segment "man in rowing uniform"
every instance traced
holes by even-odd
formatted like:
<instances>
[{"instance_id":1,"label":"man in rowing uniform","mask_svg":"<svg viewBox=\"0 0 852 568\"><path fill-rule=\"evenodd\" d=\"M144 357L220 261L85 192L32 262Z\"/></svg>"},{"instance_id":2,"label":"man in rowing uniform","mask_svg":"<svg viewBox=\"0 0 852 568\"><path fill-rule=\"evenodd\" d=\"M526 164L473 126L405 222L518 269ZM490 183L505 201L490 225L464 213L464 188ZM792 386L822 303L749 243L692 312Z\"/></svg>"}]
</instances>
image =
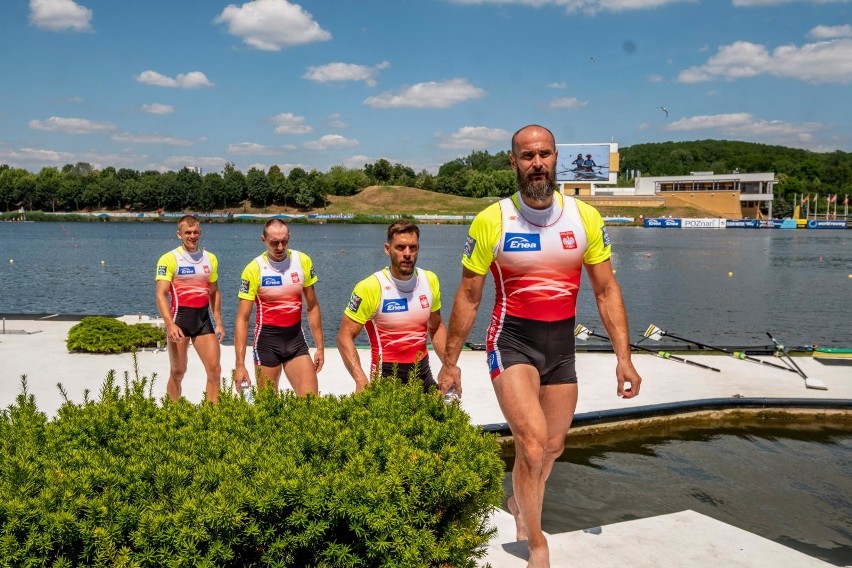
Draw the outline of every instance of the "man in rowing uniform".
<instances>
[{"instance_id":1,"label":"man in rowing uniform","mask_svg":"<svg viewBox=\"0 0 852 568\"><path fill-rule=\"evenodd\" d=\"M356 392L361 392L372 378L396 375L405 383L412 377L422 383L424 390L437 387L430 368L427 347L427 337L431 338L436 353L440 358L443 354L446 332L440 313L441 302L438 277L432 272L415 267L419 250L419 227L410 221L400 220L388 226L385 253L390 257L390 267L376 272L356 285L344 313L337 338L337 345L345 366L356 382ZM364 373L354 341L365 327L371 347L370 377Z\"/></svg>"},{"instance_id":2,"label":"man in rowing uniform","mask_svg":"<svg viewBox=\"0 0 852 568\"><path fill-rule=\"evenodd\" d=\"M186 215L179 220L177 235L182 245L161 256L157 264L156 281L156 296L158 310L165 324L170 365L167 393L172 400L178 400L181 395L181 384L187 369L187 353L190 340L203 363L206 373L206 398L213 402L217 401L220 387L220 343L225 334L221 314L221 296L218 286L218 261L214 254L199 248L201 233L200 223L194 216ZM215 324L211 322L210 313L211 305Z\"/></svg>"},{"instance_id":3,"label":"man in rowing uniform","mask_svg":"<svg viewBox=\"0 0 852 568\"><path fill-rule=\"evenodd\" d=\"M484 209L472 222L462 258L463 273L450 318L444 363L438 379L442 391L461 390L461 377L456 362L472 326L481 299L486 273L490 270L496 284L496 298L487 335L487 363L497 399L513 435L516 455L512 476L514 493L507 504L516 520L518 540L528 540L530 568L550 567L548 545L541 529L541 514L545 483L556 459L564 450L564 441L576 408L578 389L575 367L574 333L576 302L583 266L589 278L604 327L611 338L616 358L617 395L628 398L638 395L641 379L631 361L627 319L621 292L612 271L610 243L601 217L594 208L556 191L557 151L552 133L544 127L530 124L513 135L510 162L517 175L519 192Z\"/></svg>"},{"instance_id":4,"label":"man in rowing uniform","mask_svg":"<svg viewBox=\"0 0 852 568\"><path fill-rule=\"evenodd\" d=\"M311 259L304 253L288 248L290 233L288 226L279 219L272 219L265 224L261 239L267 250L248 264L242 272L234 335L236 360L235 365L235 381L238 388L244 380L251 386L252 378L245 365L249 321L253 306L257 306L253 340L253 358L255 367L259 370L258 388L269 386L277 390L282 369L296 395L318 394L317 374L324 364L324 345L321 313L314 286L318 279L314 271ZM306 306L308 322L317 349L312 360L302 327L302 303Z\"/></svg>"}]
</instances>

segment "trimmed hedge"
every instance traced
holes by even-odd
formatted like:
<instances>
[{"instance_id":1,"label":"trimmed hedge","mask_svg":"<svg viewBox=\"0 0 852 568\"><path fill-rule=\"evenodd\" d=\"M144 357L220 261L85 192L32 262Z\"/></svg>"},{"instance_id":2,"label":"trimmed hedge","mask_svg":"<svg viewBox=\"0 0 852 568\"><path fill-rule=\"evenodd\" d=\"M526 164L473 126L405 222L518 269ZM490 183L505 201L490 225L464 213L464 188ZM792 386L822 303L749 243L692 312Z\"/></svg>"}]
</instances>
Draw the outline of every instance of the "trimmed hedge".
<instances>
[{"instance_id":1,"label":"trimmed hedge","mask_svg":"<svg viewBox=\"0 0 852 568\"><path fill-rule=\"evenodd\" d=\"M148 324L139 324L129 325L114 318L98 316L84 318L70 329L66 342L68 351L78 351L100 353L119 353L147 347L156 347L160 343L164 344L166 340L164 329Z\"/></svg>"},{"instance_id":2,"label":"trimmed hedge","mask_svg":"<svg viewBox=\"0 0 852 568\"><path fill-rule=\"evenodd\" d=\"M52 421L39 411L23 377L22 394L0 416L0 555L9 566L316 566L320 567L435 566L475 567L491 534L486 520L502 498L503 466L496 436L483 434L456 404L446 405L438 394L423 394L421 387L384 379L357 395L297 398L291 393L259 392L253 405L224 388L217 405L153 400L147 378L125 379L122 388L110 372L97 401L65 402Z\"/></svg>"}]
</instances>

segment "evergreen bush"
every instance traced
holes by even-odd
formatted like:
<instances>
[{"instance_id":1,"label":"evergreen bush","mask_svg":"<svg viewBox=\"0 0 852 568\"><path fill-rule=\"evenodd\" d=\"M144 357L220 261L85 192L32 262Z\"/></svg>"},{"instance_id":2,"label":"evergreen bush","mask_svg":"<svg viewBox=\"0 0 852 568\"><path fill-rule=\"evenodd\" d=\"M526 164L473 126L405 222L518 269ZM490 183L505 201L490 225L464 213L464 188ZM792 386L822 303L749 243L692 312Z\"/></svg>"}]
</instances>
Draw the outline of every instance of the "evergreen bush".
<instances>
[{"instance_id":1,"label":"evergreen bush","mask_svg":"<svg viewBox=\"0 0 852 568\"><path fill-rule=\"evenodd\" d=\"M54 419L48 420L27 391L26 376L15 404L0 412L0 559L8 566L315 566L319 567L426 566L475 567L491 534L486 520L501 500L503 468L496 437L482 433L456 404L445 405L439 394L423 394L421 387L383 379L357 395L300 398L264 389L250 405L230 389L223 389L217 405L153 400L148 379L125 375L122 388L110 372L97 399L72 404L67 398Z\"/></svg>"},{"instance_id":2,"label":"evergreen bush","mask_svg":"<svg viewBox=\"0 0 852 568\"><path fill-rule=\"evenodd\" d=\"M165 342L166 338L164 330L150 324L138 324L130 325L113 318L98 316L84 318L70 329L66 342L68 351L81 351L99 353L119 353L147 347L155 347Z\"/></svg>"}]
</instances>

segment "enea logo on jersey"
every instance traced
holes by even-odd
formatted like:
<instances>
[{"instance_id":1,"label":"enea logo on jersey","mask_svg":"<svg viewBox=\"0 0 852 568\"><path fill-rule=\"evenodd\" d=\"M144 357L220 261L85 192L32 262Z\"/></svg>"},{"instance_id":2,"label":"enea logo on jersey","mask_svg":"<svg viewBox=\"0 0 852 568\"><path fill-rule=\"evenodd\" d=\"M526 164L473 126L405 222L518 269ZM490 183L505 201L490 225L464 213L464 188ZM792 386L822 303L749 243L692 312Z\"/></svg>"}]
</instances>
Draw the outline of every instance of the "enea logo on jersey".
<instances>
[{"instance_id":1,"label":"enea logo on jersey","mask_svg":"<svg viewBox=\"0 0 852 568\"><path fill-rule=\"evenodd\" d=\"M540 234L512 233L507 233L505 237L503 248L503 252L529 252L541 250L540 238Z\"/></svg>"},{"instance_id":2,"label":"enea logo on jersey","mask_svg":"<svg viewBox=\"0 0 852 568\"><path fill-rule=\"evenodd\" d=\"M408 312L408 301L404 297L399 299L394 299L384 300L382 306L382 313L389 313Z\"/></svg>"},{"instance_id":3,"label":"enea logo on jersey","mask_svg":"<svg viewBox=\"0 0 852 568\"><path fill-rule=\"evenodd\" d=\"M283 285L281 275L271 275L269 276L263 276L261 282L261 286L279 286Z\"/></svg>"},{"instance_id":4,"label":"enea logo on jersey","mask_svg":"<svg viewBox=\"0 0 852 568\"><path fill-rule=\"evenodd\" d=\"M577 249L577 244L576 239L572 231L565 231L560 233L560 237L562 245L564 249Z\"/></svg>"},{"instance_id":5,"label":"enea logo on jersey","mask_svg":"<svg viewBox=\"0 0 852 568\"><path fill-rule=\"evenodd\" d=\"M476 240L470 236L468 236L465 243L463 252L463 256L468 257L466 258L471 258L476 245Z\"/></svg>"},{"instance_id":6,"label":"enea logo on jersey","mask_svg":"<svg viewBox=\"0 0 852 568\"><path fill-rule=\"evenodd\" d=\"M195 274L195 267L191 266L182 266L178 268L178 275L190 275Z\"/></svg>"}]
</instances>

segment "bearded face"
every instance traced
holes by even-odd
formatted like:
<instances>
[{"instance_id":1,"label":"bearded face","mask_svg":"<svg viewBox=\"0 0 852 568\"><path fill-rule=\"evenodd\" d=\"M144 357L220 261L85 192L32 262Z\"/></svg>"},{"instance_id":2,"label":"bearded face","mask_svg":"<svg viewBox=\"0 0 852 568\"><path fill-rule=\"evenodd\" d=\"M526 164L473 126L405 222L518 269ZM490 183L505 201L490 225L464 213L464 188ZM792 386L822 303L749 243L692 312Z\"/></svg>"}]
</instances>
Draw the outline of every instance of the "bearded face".
<instances>
[{"instance_id":1,"label":"bearded face","mask_svg":"<svg viewBox=\"0 0 852 568\"><path fill-rule=\"evenodd\" d=\"M549 199L557 187L555 176L555 170L534 172L532 169L524 172L517 168L517 178L519 190L523 196L530 200L539 201L543 201ZM543 174L547 177L532 179L533 174Z\"/></svg>"}]
</instances>

